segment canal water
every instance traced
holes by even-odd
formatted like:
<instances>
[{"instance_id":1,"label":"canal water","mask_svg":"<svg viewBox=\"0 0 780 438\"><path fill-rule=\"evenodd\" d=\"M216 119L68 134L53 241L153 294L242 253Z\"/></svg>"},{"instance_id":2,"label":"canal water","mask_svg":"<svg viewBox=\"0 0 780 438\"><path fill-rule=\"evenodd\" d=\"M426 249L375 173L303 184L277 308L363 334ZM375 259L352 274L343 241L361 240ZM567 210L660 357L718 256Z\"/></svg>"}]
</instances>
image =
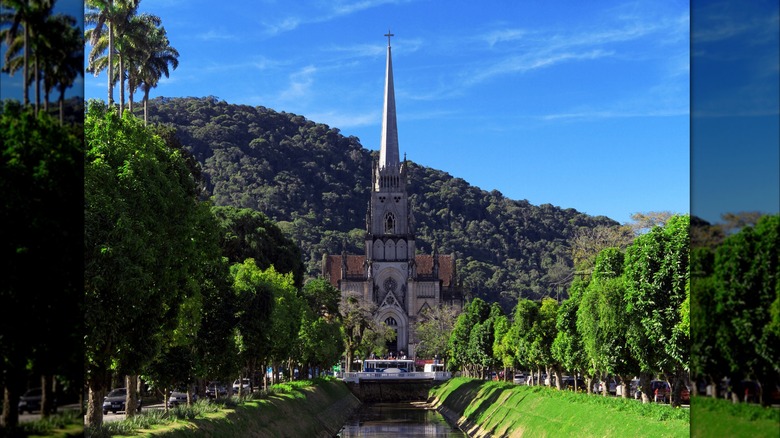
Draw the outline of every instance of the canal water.
<instances>
[{"instance_id":1,"label":"canal water","mask_svg":"<svg viewBox=\"0 0 780 438\"><path fill-rule=\"evenodd\" d=\"M376 403L363 405L349 418L337 436L344 438L351 437L370 437L374 438L383 437L467 437L467 435L456 427L448 423L442 415L434 409L426 408L424 403L403 402L399 403Z\"/></svg>"}]
</instances>

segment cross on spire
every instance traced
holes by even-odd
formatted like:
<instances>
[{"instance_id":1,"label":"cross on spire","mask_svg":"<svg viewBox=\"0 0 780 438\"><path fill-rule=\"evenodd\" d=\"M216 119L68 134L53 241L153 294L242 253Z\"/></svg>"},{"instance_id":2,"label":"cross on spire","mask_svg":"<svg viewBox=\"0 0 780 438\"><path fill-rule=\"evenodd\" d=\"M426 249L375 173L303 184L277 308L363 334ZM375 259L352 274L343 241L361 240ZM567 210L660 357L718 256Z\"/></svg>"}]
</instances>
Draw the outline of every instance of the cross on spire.
<instances>
[{"instance_id":1,"label":"cross on spire","mask_svg":"<svg viewBox=\"0 0 780 438\"><path fill-rule=\"evenodd\" d=\"M386 36L388 39L388 47L390 47L390 38L394 36L395 35L390 32L390 29L388 29L388 33L383 36Z\"/></svg>"}]
</instances>

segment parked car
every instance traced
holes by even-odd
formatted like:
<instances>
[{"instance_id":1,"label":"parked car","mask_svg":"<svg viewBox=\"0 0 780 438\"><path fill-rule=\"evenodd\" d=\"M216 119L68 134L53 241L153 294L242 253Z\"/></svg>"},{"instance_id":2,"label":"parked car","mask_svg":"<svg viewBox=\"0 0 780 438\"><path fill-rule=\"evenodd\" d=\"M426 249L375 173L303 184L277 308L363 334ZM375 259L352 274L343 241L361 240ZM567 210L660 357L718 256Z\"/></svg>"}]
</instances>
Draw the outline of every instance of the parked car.
<instances>
[{"instance_id":1,"label":"parked car","mask_svg":"<svg viewBox=\"0 0 780 438\"><path fill-rule=\"evenodd\" d=\"M42 393L42 388L38 387L27 390L20 398L18 404L18 410L19 414L23 414L25 411L29 413L36 411L40 411L41 407ZM53 404L53 411L56 412L56 397Z\"/></svg>"},{"instance_id":2,"label":"parked car","mask_svg":"<svg viewBox=\"0 0 780 438\"><path fill-rule=\"evenodd\" d=\"M587 387L585 383L582 378L576 378L572 376L564 376L561 380L561 388L567 390L571 390L575 389L576 384L576 390L587 391Z\"/></svg>"},{"instance_id":3,"label":"parked car","mask_svg":"<svg viewBox=\"0 0 780 438\"><path fill-rule=\"evenodd\" d=\"M658 380L652 380L650 383L650 392L649 396L653 401L666 403L669 402L670 393L671 391L669 385L666 381Z\"/></svg>"},{"instance_id":4,"label":"parked car","mask_svg":"<svg viewBox=\"0 0 780 438\"><path fill-rule=\"evenodd\" d=\"M515 374L513 381L516 384L520 385L524 385L526 382L526 377L524 374L520 373L519 374Z\"/></svg>"},{"instance_id":5,"label":"parked car","mask_svg":"<svg viewBox=\"0 0 780 438\"><path fill-rule=\"evenodd\" d=\"M239 391L239 387L241 387L243 393L244 390L249 390L250 386L250 379L246 378L242 379L237 379L234 381L232 386L233 392L237 392Z\"/></svg>"},{"instance_id":6,"label":"parked car","mask_svg":"<svg viewBox=\"0 0 780 438\"><path fill-rule=\"evenodd\" d=\"M115 414L118 412L125 412L126 408L127 388L117 388L110 391L104 398L102 407L104 416L110 411ZM137 411L140 412L141 410L142 401L139 396L137 403Z\"/></svg>"},{"instance_id":7,"label":"parked car","mask_svg":"<svg viewBox=\"0 0 780 438\"><path fill-rule=\"evenodd\" d=\"M176 390L171 392L167 402L168 408L174 408L180 405L187 405L187 392L183 390ZM198 398L197 394L192 394L192 402L196 402Z\"/></svg>"},{"instance_id":8,"label":"parked car","mask_svg":"<svg viewBox=\"0 0 780 438\"><path fill-rule=\"evenodd\" d=\"M225 397L227 394L227 385L221 382L209 382L206 387L205 393L207 397L212 399L220 397Z\"/></svg>"},{"instance_id":9,"label":"parked car","mask_svg":"<svg viewBox=\"0 0 780 438\"><path fill-rule=\"evenodd\" d=\"M680 402L684 404L690 404L690 390L687 385L683 385L681 389L680 396Z\"/></svg>"},{"instance_id":10,"label":"parked car","mask_svg":"<svg viewBox=\"0 0 780 438\"><path fill-rule=\"evenodd\" d=\"M744 402L751 403L760 403L759 396L760 390L758 382L749 380L742 380L734 389L736 393Z\"/></svg>"}]
</instances>

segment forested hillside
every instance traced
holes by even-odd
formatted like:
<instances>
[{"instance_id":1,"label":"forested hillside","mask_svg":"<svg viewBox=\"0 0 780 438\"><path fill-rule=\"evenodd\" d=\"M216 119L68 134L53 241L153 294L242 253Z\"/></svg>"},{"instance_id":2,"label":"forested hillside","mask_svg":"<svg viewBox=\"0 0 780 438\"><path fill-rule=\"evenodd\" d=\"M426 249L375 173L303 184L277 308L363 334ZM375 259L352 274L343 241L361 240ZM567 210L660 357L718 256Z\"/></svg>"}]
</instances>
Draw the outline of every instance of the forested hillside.
<instances>
[{"instance_id":1,"label":"forested hillside","mask_svg":"<svg viewBox=\"0 0 780 438\"><path fill-rule=\"evenodd\" d=\"M258 209L277 222L282 230L301 246L309 276L318 276L323 253L340 253L345 240L349 253L362 253L372 162L377 152L365 149L356 137L344 137L337 128L311 121L300 115L276 111L263 107L230 104L213 97L200 98L157 98L150 101L149 122L168 124L176 128L180 141L201 163L205 184L205 194L215 204ZM571 242L580 227L617 226L617 222L603 216L595 217L546 204L535 206L524 200L510 200L497 191L487 192L443 171L417 165L410 160L409 192L417 225L417 249L429 254L435 242L439 253L454 253L458 259L458 273L466 296L478 296L490 302L498 301L510 309L519 296L530 298L564 295L573 273Z\"/></svg>"}]
</instances>

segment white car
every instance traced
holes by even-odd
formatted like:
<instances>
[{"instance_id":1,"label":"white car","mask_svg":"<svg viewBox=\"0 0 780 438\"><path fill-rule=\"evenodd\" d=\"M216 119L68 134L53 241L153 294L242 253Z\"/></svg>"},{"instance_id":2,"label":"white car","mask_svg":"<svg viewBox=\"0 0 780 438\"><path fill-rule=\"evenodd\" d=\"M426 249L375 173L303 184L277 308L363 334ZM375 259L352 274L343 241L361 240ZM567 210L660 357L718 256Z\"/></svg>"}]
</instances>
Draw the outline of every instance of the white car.
<instances>
[{"instance_id":1,"label":"white car","mask_svg":"<svg viewBox=\"0 0 780 438\"><path fill-rule=\"evenodd\" d=\"M187 393L184 391L172 391L169 398L167 402L169 408L174 408L180 405L187 405ZM197 394L192 394L192 403L196 402L198 398Z\"/></svg>"},{"instance_id":2,"label":"white car","mask_svg":"<svg viewBox=\"0 0 780 438\"><path fill-rule=\"evenodd\" d=\"M249 390L250 386L250 379L246 378L242 379L236 379L233 383L233 392L237 392L239 391L239 387L241 387L241 391L244 392L245 390Z\"/></svg>"}]
</instances>

